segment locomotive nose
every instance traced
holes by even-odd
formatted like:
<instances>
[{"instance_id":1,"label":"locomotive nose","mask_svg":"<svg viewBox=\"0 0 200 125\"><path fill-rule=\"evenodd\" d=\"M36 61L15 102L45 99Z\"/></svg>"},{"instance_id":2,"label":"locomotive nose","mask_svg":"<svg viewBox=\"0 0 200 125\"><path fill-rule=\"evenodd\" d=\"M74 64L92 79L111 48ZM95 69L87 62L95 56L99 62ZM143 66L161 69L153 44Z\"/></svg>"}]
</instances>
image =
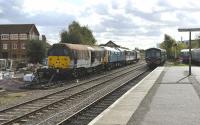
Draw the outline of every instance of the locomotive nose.
<instances>
[{"instance_id":1,"label":"locomotive nose","mask_svg":"<svg viewBox=\"0 0 200 125\"><path fill-rule=\"evenodd\" d=\"M48 58L49 60L49 67L63 69L68 68L70 60L69 61L69 57L61 56L52 56Z\"/></svg>"}]
</instances>

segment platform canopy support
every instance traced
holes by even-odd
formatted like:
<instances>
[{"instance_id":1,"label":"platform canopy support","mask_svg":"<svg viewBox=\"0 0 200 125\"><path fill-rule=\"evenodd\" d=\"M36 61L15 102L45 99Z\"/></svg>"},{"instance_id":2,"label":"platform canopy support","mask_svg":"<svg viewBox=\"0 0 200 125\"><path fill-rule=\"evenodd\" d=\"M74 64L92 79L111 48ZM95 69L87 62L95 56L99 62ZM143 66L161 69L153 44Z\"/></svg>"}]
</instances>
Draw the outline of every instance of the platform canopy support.
<instances>
[{"instance_id":1,"label":"platform canopy support","mask_svg":"<svg viewBox=\"0 0 200 125\"><path fill-rule=\"evenodd\" d=\"M191 60L192 56L191 51L191 32L196 32L200 31L200 28L179 28L178 31L181 32L189 32L189 75L191 75Z\"/></svg>"}]
</instances>

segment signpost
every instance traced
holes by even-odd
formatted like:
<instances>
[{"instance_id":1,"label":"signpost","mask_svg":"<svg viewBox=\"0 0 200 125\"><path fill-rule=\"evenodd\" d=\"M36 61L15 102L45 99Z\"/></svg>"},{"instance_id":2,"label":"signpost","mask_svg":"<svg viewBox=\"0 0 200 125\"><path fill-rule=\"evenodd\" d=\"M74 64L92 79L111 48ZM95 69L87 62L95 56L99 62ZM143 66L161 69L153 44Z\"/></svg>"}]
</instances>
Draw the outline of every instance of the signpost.
<instances>
[{"instance_id":1,"label":"signpost","mask_svg":"<svg viewBox=\"0 0 200 125\"><path fill-rule=\"evenodd\" d=\"M178 31L181 32L189 32L189 75L191 75L191 56L192 58L191 49L191 32L200 31L200 28L179 28Z\"/></svg>"}]
</instances>

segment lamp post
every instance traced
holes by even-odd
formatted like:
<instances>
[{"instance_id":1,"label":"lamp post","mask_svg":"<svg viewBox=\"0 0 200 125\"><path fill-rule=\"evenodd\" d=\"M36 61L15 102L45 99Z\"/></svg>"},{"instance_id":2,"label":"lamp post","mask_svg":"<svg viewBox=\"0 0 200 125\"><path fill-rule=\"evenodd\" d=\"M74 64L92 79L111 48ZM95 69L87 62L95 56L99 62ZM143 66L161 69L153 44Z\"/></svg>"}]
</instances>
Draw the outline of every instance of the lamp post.
<instances>
[{"instance_id":1,"label":"lamp post","mask_svg":"<svg viewBox=\"0 0 200 125\"><path fill-rule=\"evenodd\" d=\"M192 58L191 51L191 32L200 31L200 28L179 28L178 31L181 32L189 32L189 75L191 75L191 56Z\"/></svg>"}]
</instances>

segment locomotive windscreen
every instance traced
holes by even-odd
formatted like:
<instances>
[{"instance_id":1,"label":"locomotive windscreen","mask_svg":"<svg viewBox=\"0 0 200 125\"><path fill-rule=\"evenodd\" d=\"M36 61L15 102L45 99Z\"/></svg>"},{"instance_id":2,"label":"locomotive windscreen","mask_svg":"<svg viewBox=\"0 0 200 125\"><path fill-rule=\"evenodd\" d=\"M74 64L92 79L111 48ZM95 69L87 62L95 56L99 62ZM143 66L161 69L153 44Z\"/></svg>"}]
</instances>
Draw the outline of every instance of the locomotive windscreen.
<instances>
[{"instance_id":1,"label":"locomotive windscreen","mask_svg":"<svg viewBox=\"0 0 200 125\"><path fill-rule=\"evenodd\" d=\"M147 51L146 52L146 57L160 57L161 55L160 56L160 51L159 50L151 49Z\"/></svg>"},{"instance_id":2,"label":"locomotive windscreen","mask_svg":"<svg viewBox=\"0 0 200 125\"><path fill-rule=\"evenodd\" d=\"M63 46L53 46L50 50L49 48L48 55L49 56L68 56L69 54L68 50Z\"/></svg>"}]
</instances>

